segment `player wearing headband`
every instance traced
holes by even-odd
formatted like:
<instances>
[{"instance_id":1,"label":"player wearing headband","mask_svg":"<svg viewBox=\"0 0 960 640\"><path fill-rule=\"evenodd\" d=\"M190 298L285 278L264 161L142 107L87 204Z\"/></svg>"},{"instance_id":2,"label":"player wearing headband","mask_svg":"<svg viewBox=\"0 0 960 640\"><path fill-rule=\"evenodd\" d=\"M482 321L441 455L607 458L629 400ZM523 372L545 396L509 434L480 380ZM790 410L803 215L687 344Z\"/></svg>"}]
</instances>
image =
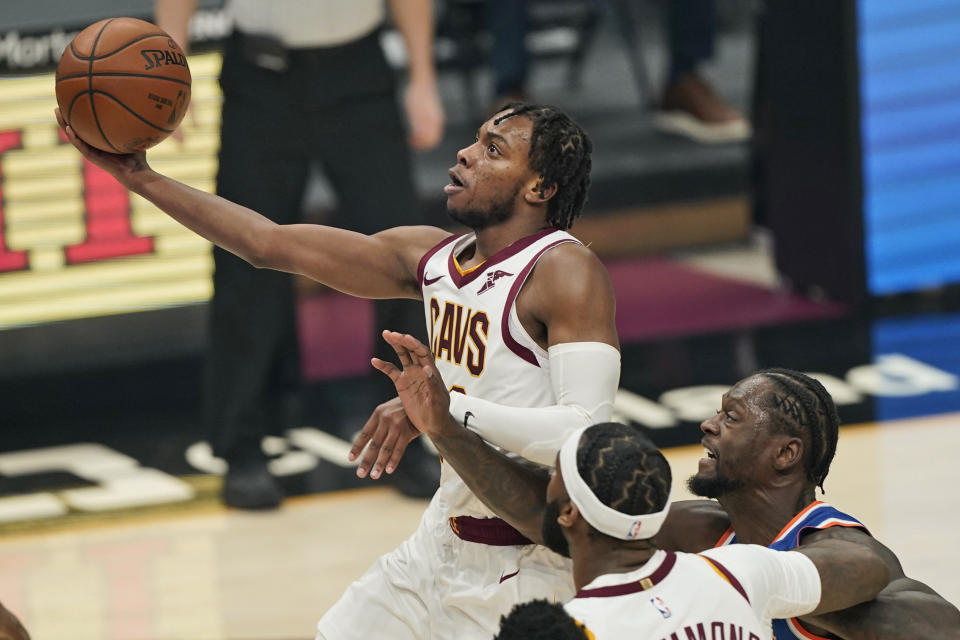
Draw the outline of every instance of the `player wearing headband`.
<instances>
[{"instance_id":1,"label":"player wearing headband","mask_svg":"<svg viewBox=\"0 0 960 640\"><path fill-rule=\"evenodd\" d=\"M549 548L572 559L576 595L564 608L595 638L620 638L642 631L644 637L720 637L771 638L771 618L842 609L873 598L890 579L885 565L859 546L839 541L829 550L778 552L754 545L733 546L693 555L660 550L651 540L668 516L672 481L669 464L652 442L637 429L616 423L605 423L577 430L565 440L556 458L556 467L546 488L541 539ZM478 441L449 415L447 392L427 349L408 336L385 332L385 337L396 349L404 370L377 359L375 366L392 378L410 421L432 439L446 460L456 468L463 461L464 441ZM522 463L498 455L498 467L522 472ZM543 505L544 496L524 492L519 498ZM836 551L841 547L845 555L838 561Z\"/></svg>"},{"instance_id":2,"label":"player wearing headband","mask_svg":"<svg viewBox=\"0 0 960 640\"><path fill-rule=\"evenodd\" d=\"M755 545L742 545L693 554L659 550L650 539L658 532L670 509L671 468L659 450L638 429L617 423L596 425L571 435L560 450L557 467L547 487L547 506L542 527L546 545L561 553L568 550L573 562L577 595L565 605L566 611L598 639L626 637L641 630L650 639L684 637L770 638L771 620L844 608L873 598L888 581L886 567L880 562L859 563L865 555L857 545L849 545L854 556L839 564L821 554L781 553Z\"/></svg>"}]
</instances>

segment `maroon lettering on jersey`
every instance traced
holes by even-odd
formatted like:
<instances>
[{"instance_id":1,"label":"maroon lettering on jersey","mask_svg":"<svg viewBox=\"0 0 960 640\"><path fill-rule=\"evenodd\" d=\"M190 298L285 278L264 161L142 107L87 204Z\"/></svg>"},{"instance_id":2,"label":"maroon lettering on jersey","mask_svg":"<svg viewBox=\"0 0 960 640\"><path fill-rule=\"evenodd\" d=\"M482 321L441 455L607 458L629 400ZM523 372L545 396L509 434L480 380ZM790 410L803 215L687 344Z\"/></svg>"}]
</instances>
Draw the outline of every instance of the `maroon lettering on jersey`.
<instances>
[{"instance_id":1,"label":"maroon lettering on jersey","mask_svg":"<svg viewBox=\"0 0 960 640\"><path fill-rule=\"evenodd\" d=\"M473 376L480 376L483 372L485 364L486 341L490 324L489 319L485 312L480 311L473 315L470 320L470 340L475 349L468 349L466 366Z\"/></svg>"},{"instance_id":2,"label":"maroon lettering on jersey","mask_svg":"<svg viewBox=\"0 0 960 640\"><path fill-rule=\"evenodd\" d=\"M436 360L445 359L449 362L452 362L452 351L453 337L455 329L454 325L455 321L455 306L447 302L444 306L441 327L439 333L437 345L434 355Z\"/></svg>"},{"instance_id":3,"label":"maroon lettering on jersey","mask_svg":"<svg viewBox=\"0 0 960 640\"><path fill-rule=\"evenodd\" d=\"M125 256L148 254L154 252L154 238L135 236L132 231L130 197L128 191L106 172L84 159L82 169L85 230L84 242L64 248L67 264L78 264ZM61 141L66 141L65 135L61 129L60 134Z\"/></svg>"},{"instance_id":4,"label":"maroon lettering on jersey","mask_svg":"<svg viewBox=\"0 0 960 640\"><path fill-rule=\"evenodd\" d=\"M22 132L18 130L0 131L0 273L14 271L25 270L29 267L28 251L9 251L6 241L6 230L4 206L5 202L3 191L3 155L9 150L22 148Z\"/></svg>"},{"instance_id":5,"label":"maroon lettering on jersey","mask_svg":"<svg viewBox=\"0 0 960 640\"><path fill-rule=\"evenodd\" d=\"M436 324L440 314L440 310L439 303L436 298L431 298L429 307L430 307L429 339L431 350L435 357L438 352L435 334Z\"/></svg>"},{"instance_id":6,"label":"maroon lettering on jersey","mask_svg":"<svg viewBox=\"0 0 960 640\"><path fill-rule=\"evenodd\" d=\"M684 627L684 631L688 640L707 640L706 632L703 624L699 622L696 626L696 636L694 633L694 628L688 626Z\"/></svg>"},{"instance_id":7,"label":"maroon lettering on jersey","mask_svg":"<svg viewBox=\"0 0 960 640\"><path fill-rule=\"evenodd\" d=\"M735 623L728 623L717 621L709 622L710 628L709 636L703 623L697 623L696 626L688 625L684 626L682 630L684 638L682 639L677 632L672 632L669 637L669 640L744 640L760 640L756 634ZM668 640L665 636L662 640ZM745 630L747 633L746 637L744 634Z\"/></svg>"},{"instance_id":8,"label":"maroon lettering on jersey","mask_svg":"<svg viewBox=\"0 0 960 640\"><path fill-rule=\"evenodd\" d=\"M462 363L467 340L467 335L469 328L469 324L464 321L462 305L456 305L456 324L453 337L453 355L454 361L458 364ZM467 317L471 316L469 308L467 311Z\"/></svg>"},{"instance_id":9,"label":"maroon lettering on jersey","mask_svg":"<svg viewBox=\"0 0 960 640\"><path fill-rule=\"evenodd\" d=\"M472 310L455 303L445 302L441 311L438 300L431 299L430 306L432 323L430 328L432 353L436 360L443 359L459 366L466 365L471 374L475 377L482 373L485 366L486 342L490 324L490 320L485 312ZM440 328L434 334L434 329L439 318Z\"/></svg>"}]
</instances>

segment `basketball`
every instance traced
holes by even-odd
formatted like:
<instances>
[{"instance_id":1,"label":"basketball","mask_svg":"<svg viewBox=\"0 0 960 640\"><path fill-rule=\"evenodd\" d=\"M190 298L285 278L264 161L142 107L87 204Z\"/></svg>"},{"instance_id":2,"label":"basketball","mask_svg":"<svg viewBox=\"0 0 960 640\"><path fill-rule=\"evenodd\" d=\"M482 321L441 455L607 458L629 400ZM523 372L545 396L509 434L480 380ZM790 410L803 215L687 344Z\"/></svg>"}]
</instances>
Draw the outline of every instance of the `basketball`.
<instances>
[{"instance_id":1,"label":"basketball","mask_svg":"<svg viewBox=\"0 0 960 640\"><path fill-rule=\"evenodd\" d=\"M83 29L64 50L56 71L56 98L63 117L81 139L99 149L114 153L129 153L144 150L161 142L177 128L186 111L191 95L191 76L183 50L169 35L151 23L137 19L122 17L102 20Z\"/></svg>"}]
</instances>

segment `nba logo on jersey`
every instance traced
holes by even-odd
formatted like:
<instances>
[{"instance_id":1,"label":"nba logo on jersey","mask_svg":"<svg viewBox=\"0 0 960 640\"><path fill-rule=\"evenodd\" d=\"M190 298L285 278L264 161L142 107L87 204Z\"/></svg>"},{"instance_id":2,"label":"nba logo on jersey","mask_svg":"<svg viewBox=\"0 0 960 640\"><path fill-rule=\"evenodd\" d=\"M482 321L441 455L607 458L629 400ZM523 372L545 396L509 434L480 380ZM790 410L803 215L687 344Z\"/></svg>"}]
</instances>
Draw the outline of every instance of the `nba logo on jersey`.
<instances>
[{"instance_id":1,"label":"nba logo on jersey","mask_svg":"<svg viewBox=\"0 0 960 640\"><path fill-rule=\"evenodd\" d=\"M641 525L641 521L637 519L631 526L627 534L628 539L633 539L639 534Z\"/></svg>"},{"instance_id":2,"label":"nba logo on jersey","mask_svg":"<svg viewBox=\"0 0 960 640\"><path fill-rule=\"evenodd\" d=\"M495 281L502 277L515 275L514 274L499 270L495 270L495 271L488 273L484 285L478 290L477 295L481 294L494 287Z\"/></svg>"},{"instance_id":3,"label":"nba logo on jersey","mask_svg":"<svg viewBox=\"0 0 960 640\"><path fill-rule=\"evenodd\" d=\"M672 613L660 597L655 597L650 599L650 603L654 606L665 619L671 617Z\"/></svg>"}]
</instances>

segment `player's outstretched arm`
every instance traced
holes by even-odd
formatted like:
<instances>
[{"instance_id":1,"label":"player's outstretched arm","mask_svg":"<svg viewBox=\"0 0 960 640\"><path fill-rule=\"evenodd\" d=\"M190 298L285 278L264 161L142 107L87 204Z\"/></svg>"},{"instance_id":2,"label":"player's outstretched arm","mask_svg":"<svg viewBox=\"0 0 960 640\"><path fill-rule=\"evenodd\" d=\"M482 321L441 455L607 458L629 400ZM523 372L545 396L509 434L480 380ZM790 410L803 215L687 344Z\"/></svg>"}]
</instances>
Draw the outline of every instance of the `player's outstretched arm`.
<instances>
[{"instance_id":1,"label":"player's outstretched arm","mask_svg":"<svg viewBox=\"0 0 960 640\"><path fill-rule=\"evenodd\" d=\"M300 274L352 295L370 298L420 298L420 292L416 272L420 257L450 233L441 229L432 227L399 227L370 236L322 225L279 225L252 210L215 195L198 190L156 172L149 167L144 152L132 154L113 154L102 152L84 143L65 122L58 109L55 116L71 142L86 159L108 172L126 188L148 200L176 220L199 235L257 267Z\"/></svg>"},{"instance_id":2,"label":"player's outstretched arm","mask_svg":"<svg viewBox=\"0 0 960 640\"><path fill-rule=\"evenodd\" d=\"M960 611L925 584L904 575L901 564L892 551L878 541L858 531L847 531L839 526L809 535L798 549L813 548L832 538L846 538L864 550L857 553L868 553L887 567L889 577L883 588L875 598L826 614L809 616L810 622L845 640L910 640L929 639L960 640Z\"/></svg>"},{"instance_id":3,"label":"player's outstretched arm","mask_svg":"<svg viewBox=\"0 0 960 640\"><path fill-rule=\"evenodd\" d=\"M820 575L821 593L820 603L811 615L840 610L874 599L890 581L890 570L885 560L867 545L861 544L859 540L847 540L840 538L825 538L806 545L802 545L795 550L812 560Z\"/></svg>"},{"instance_id":4,"label":"player's outstretched arm","mask_svg":"<svg viewBox=\"0 0 960 640\"><path fill-rule=\"evenodd\" d=\"M850 608L816 617L815 623L838 637L849 640L960 640L960 611L925 584L907 577L902 577L892 581L875 599Z\"/></svg>"},{"instance_id":5,"label":"player's outstretched arm","mask_svg":"<svg viewBox=\"0 0 960 640\"><path fill-rule=\"evenodd\" d=\"M451 464L470 489L492 510L532 541L541 542L541 530L549 471L508 457L487 444L480 437L452 419L448 409L450 396L435 365L429 349L412 336L384 330L384 338L395 348L403 370L390 363L374 358L372 364L393 381L406 414L415 427L431 439L446 463Z\"/></svg>"}]
</instances>

